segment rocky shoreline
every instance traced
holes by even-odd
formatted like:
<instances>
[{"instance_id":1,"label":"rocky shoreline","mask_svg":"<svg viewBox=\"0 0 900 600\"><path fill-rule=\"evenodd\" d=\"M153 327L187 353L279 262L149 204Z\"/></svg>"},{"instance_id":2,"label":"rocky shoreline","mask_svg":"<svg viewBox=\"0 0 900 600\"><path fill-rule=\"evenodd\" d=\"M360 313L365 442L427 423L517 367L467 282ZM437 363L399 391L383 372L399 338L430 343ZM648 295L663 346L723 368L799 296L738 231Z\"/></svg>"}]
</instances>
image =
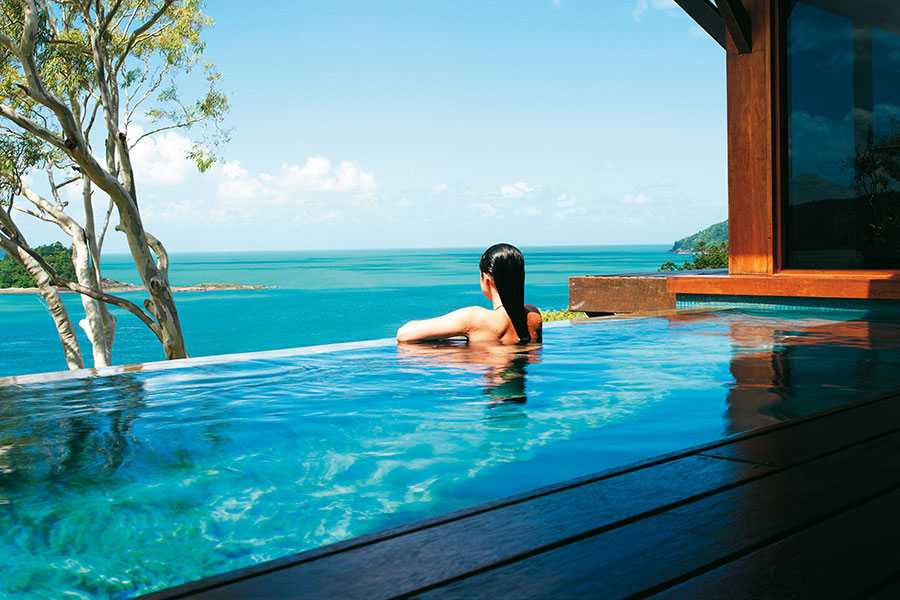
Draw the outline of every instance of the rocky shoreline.
<instances>
[{"instance_id":1,"label":"rocky shoreline","mask_svg":"<svg viewBox=\"0 0 900 600\"><path fill-rule=\"evenodd\" d=\"M219 282L210 282L187 286L172 286L172 292L197 292L220 291L255 290L271 289L270 286L223 283ZM143 291L145 287L103 278L103 291L110 294ZM39 288L1 288L0 294L35 294L40 293ZM66 289L60 288L60 293L76 293Z\"/></svg>"}]
</instances>

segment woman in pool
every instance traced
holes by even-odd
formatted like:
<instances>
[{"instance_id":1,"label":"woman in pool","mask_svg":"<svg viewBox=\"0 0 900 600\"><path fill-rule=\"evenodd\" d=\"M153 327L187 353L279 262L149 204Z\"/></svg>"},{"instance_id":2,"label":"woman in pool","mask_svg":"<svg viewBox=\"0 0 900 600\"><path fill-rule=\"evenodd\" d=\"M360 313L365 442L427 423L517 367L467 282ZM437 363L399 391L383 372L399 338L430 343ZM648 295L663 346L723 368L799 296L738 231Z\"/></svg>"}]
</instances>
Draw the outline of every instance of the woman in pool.
<instances>
[{"instance_id":1,"label":"woman in pool","mask_svg":"<svg viewBox=\"0 0 900 600\"><path fill-rule=\"evenodd\" d=\"M397 341L402 342L433 340L465 335L469 342L498 342L505 344L540 342L542 337L542 326L540 311L532 305L524 305L524 258L518 249L508 244L497 244L484 251L480 263L482 293L493 303L492 311L478 306L466 307L436 318L408 322L397 331Z\"/></svg>"}]
</instances>

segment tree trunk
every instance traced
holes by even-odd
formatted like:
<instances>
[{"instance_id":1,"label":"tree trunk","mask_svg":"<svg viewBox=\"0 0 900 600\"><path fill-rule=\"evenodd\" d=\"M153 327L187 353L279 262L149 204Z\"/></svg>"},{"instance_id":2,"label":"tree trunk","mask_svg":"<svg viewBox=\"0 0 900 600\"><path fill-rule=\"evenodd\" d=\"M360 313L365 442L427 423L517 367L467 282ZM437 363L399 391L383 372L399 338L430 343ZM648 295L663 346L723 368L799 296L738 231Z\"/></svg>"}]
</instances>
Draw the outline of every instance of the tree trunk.
<instances>
[{"instance_id":1,"label":"tree trunk","mask_svg":"<svg viewBox=\"0 0 900 600\"><path fill-rule=\"evenodd\" d=\"M21 192L32 204L52 217L61 229L72 238L73 248L72 260L76 275L77 282L86 287L100 288L93 283L95 273L99 275L99 268L92 270L90 246L86 231L73 219L58 207L35 192L22 180L21 185ZM106 309L105 303L99 302L81 293L80 298L87 317L79 322L92 345L93 367L111 366L111 350L115 327L115 319ZM89 201L90 188L88 183L83 189ZM54 185L51 177L50 184ZM90 206L86 206L86 212Z\"/></svg>"},{"instance_id":2,"label":"tree trunk","mask_svg":"<svg viewBox=\"0 0 900 600\"><path fill-rule=\"evenodd\" d=\"M82 232L85 240L86 248L80 253L81 268L76 261L75 268L79 283L102 292L103 288L99 260L99 252L97 247L92 200L92 188L90 179L82 177L82 194L85 213L85 227ZM98 354L102 354L107 364L111 364L111 350L115 335L116 319L109 311L106 303L95 301L82 294L82 302L85 308L87 318L79 323L84 329L87 324L92 330L86 332L94 347L95 366L99 366L97 362ZM75 244L76 233L73 237L73 261L75 261Z\"/></svg>"},{"instance_id":3,"label":"tree trunk","mask_svg":"<svg viewBox=\"0 0 900 600\"><path fill-rule=\"evenodd\" d=\"M94 367L111 366L111 359L112 331L108 332L97 302L88 296L80 294L81 301L87 316L79 324L85 332L92 345ZM88 244L83 231L73 232L73 250L72 261L75 268L77 280L80 284L88 287L92 286L92 277ZM111 325L115 326L114 319Z\"/></svg>"}]
</instances>

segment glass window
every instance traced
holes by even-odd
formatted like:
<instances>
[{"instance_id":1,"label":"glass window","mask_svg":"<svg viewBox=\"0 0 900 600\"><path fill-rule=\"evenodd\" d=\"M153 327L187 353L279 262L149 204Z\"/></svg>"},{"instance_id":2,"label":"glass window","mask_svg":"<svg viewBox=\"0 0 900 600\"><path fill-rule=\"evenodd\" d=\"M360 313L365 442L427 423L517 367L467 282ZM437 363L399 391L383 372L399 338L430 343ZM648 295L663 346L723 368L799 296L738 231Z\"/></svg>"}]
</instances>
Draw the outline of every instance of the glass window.
<instances>
[{"instance_id":1,"label":"glass window","mask_svg":"<svg viewBox=\"0 0 900 600\"><path fill-rule=\"evenodd\" d=\"M848 269L900 269L900 14L892 0L862 0L855 2L836 0L800 0L793 6L787 24L788 183L784 219L787 268Z\"/></svg>"}]
</instances>

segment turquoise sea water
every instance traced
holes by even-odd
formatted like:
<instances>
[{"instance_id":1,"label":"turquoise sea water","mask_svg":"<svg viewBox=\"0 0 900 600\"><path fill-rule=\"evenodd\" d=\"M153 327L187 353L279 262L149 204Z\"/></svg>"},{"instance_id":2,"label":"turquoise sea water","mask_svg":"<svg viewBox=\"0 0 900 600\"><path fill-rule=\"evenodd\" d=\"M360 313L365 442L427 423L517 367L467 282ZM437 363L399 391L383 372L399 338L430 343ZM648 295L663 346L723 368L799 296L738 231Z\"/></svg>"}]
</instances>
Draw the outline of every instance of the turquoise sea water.
<instances>
[{"instance_id":1,"label":"turquoise sea water","mask_svg":"<svg viewBox=\"0 0 900 600\"><path fill-rule=\"evenodd\" d=\"M478 287L478 260L483 249L382 250L248 253L172 253L169 278L174 286L214 282L267 285L273 289L185 293L177 294L176 301L191 357L246 352L389 337L407 320L434 316L465 305L486 303ZM544 309L562 309L568 305L568 276L575 275L651 271L673 256L665 253L667 246L618 246L523 248L527 263L526 300ZM66 368L56 329L39 295L0 295L0 325L5 351L0 354L0 376L62 370ZM116 365L164 359L161 347L151 332L131 314L115 308L118 324L112 359ZM127 255L104 257L103 276L125 282L140 283ZM79 299L67 293L65 301L75 322L84 317ZM90 367L90 346L82 334L82 351ZM132 293L123 295L139 304L145 295Z\"/></svg>"}]
</instances>

